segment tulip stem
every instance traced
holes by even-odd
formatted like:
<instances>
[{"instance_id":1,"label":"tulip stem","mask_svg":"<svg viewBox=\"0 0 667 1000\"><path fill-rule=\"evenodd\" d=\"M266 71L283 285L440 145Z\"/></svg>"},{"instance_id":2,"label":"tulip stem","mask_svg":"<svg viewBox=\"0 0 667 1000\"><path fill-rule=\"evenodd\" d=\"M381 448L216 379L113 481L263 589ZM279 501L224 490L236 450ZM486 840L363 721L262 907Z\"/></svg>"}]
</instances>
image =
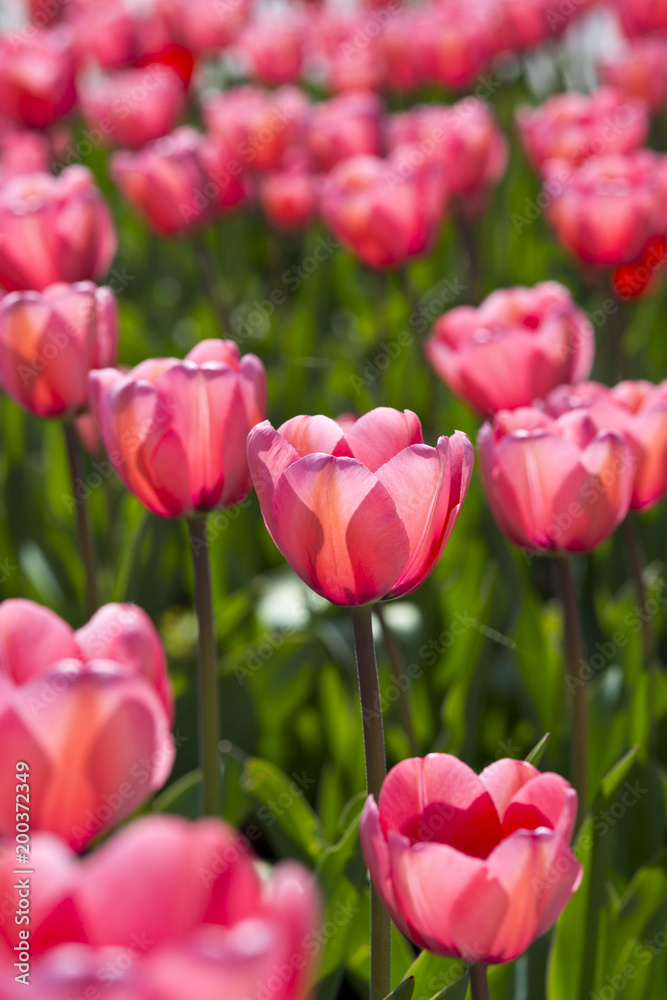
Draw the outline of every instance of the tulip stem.
<instances>
[{"instance_id":1,"label":"tulip stem","mask_svg":"<svg viewBox=\"0 0 667 1000\"><path fill-rule=\"evenodd\" d=\"M412 720L409 700L405 683L410 683L406 670L404 660L400 646L392 630L386 620L383 606L379 603L375 606L374 611L381 625L384 647L398 694L398 705L404 730L407 738L411 756L418 756L418 748Z\"/></svg>"},{"instance_id":2,"label":"tulip stem","mask_svg":"<svg viewBox=\"0 0 667 1000\"><path fill-rule=\"evenodd\" d=\"M218 270L218 263L207 239L206 233L197 232L192 235L192 241L198 265L203 279L206 292L216 316L222 337L231 337L231 322L225 299L220 286Z\"/></svg>"},{"instance_id":3,"label":"tulip stem","mask_svg":"<svg viewBox=\"0 0 667 1000\"><path fill-rule=\"evenodd\" d=\"M487 966L478 962L470 967L470 983L472 1000L490 1000L487 972Z\"/></svg>"},{"instance_id":4,"label":"tulip stem","mask_svg":"<svg viewBox=\"0 0 667 1000\"><path fill-rule=\"evenodd\" d=\"M220 816L219 717L219 696L215 628L207 525L205 517L193 517L188 520L189 532L193 563L195 588L195 602L199 628L198 689L200 739L200 758L202 774L203 808L204 816Z\"/></svg>"},{"instance_id":5,"label":"tulip stem","mask_svg":"<svg viewBox=\"0 0 667 1000\"><path fill-rule=\"evenodd\" d=\"M649 666L653 659L655 648L655 639L651 625L646 615L647 597L643 578L644 568L644 558L635 520L632 512L629 512L622 525L621 530L626 558L635 589L642 625L643 650L645 666Z\"/></svg>"},{"instance_id":6,"label":"tulip stem","mask_svg":"<svg viewBox=\"0 0 667 1000\"><path fill-rule=\"evenodd\" d=\"M74 502L80 553L83 561L85 580L85 606L88 617L92 616L100 606L97 578L97 564L94 534L87 503L80 491L85 482L85 477L81 457L80 446L74 422L68 421L63 423L63 428L72 486L72 498Z\"/></svg>"},{"instance_id":7,"label":"tulip stem","mask_svg":"<svg viewBox=\"0 0 667 1000\"><path fill-rule=\"evenodd\" d=\"M571 560L569 556L563 554L556 561L561 604L563 610L566 652L567 683L573 697L573 727L572 742L573 764L573 783L578 795L578 827L586 812L588 800L588 711L586 682L583 673L585 665L582 633Z\"/></svg>"},{"instance_id":8,"label":"tulip stem","mask_svg":"<svg viewBox=\"0 0 667 1000\"><path fill-rule=\"evenodd\" d=\"M380 691L372 628L372 609L369 604L352 610L358 676L363 727L367 790L377 801L386 773L386 763ZM383 1000L390 994L390 958L391 926L389 918L375 889L371 885L371 911L370 1000Z\"/></svg>"}]
</instances>

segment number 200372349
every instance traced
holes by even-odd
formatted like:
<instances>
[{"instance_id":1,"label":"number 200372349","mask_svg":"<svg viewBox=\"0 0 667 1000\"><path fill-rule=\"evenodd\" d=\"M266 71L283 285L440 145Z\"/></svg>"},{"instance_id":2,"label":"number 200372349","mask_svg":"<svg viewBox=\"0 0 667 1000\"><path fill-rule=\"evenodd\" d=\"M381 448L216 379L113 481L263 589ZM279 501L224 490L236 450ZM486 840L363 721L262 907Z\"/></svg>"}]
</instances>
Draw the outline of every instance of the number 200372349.
<instances>
[{"instance_id":1,"label":"number 200372349","mask_svg":"<svg viewBox=\"0 0 667 1000\"><path fill-rule=\"evenodd\" d=\"M29 764L19 761L16 765L16 850L17 862L25 864L29 862L30 846L30 809Z\"/></svg>"}]
</instances>

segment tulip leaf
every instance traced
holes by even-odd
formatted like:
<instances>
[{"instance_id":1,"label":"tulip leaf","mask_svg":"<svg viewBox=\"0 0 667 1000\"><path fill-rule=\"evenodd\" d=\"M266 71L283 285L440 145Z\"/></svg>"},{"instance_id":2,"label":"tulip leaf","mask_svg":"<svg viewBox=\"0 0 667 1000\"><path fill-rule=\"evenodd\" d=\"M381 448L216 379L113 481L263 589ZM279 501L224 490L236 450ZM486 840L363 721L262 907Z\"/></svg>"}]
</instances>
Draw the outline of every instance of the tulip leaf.
<instances>
[{"instance_id":1,"label":"tulip leaf","mask_svg":"<svg viewBox=\"0 0 667 1000\"><path fill-rule=\"evenodd\" d=\"M330 846L319 818L304 797L314 780L306 773L288 776L272 763L258 758L249 758L245 764L241 780L242 788L260 803L258 818L263 828L267 831L276 824L311 860L318 860L325 849Z\"/></svg>"},{"instance_id":2,"label":"tulip leaf","mask_svg":"<svg viewBox=\"0 0 667 1000\"><path fill-rule=\"evenodd\" d=\"M411 1000L414 992L415 984L414 977L411 976L400 984L385 1000Z\"/></svg>"},{"instance_id":3,"label":"tulip leaf","mask_svg":"<svg viewBox=\"0 0 667 1000\"><path fill-rule=\"evenodd\" d=\"M468 982L468 966L462 959L448 958L437 956L427 951L423 951L408 969L406 975L414 977L415 985L413 1000L445 1000L464 1000L466 994Z\"/></svg>"},{"instance_id":4,"label":"tulip leaf","mask_svg":"<svg viewBox=\"0 0 667 1000\"><path fill-rule=\"evenodd\" d=\"M541 760L546 749L546 747L550 737L550 733L545 733L545 734L531 751L525 759L529 763L536 767L538 767Z\"/></svg>"}]
</instances>

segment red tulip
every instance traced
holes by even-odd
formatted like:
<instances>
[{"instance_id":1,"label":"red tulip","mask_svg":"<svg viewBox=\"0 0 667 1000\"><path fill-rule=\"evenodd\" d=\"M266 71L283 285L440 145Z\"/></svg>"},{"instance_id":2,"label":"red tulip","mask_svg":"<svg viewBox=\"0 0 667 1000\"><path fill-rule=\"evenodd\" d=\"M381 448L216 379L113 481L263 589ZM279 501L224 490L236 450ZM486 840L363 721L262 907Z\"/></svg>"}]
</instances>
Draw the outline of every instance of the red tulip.
<instances>
[{"instance_id":1,"label":"red tulip","mask_svg":"<svg viewBox=\"0 0 667 1000\"><path fill-rule=\"evenodd\" d=\"M633 261L617 266L612 275L612 286L614 291L619 298L626 301L632 300L652 293L660 288L659 272L667 260L667 239L662 235L650 238L637 257Z\"/></svg>"},{"instance_id":2,"label":"red tulip","mask_svg":"<svg viewBox=\"0 0 667 1000\"><path fill-rule=\"evenodd\" d=\"M32 836L30 867L40 874L31 879L30 985L40 1000L110 996L114 1000L253 1000L306 1000L318 963L321 913L319 895L311 875L296 862L282 862L264 877L258 870L251 845L225 823L213 818L191 823L171 815L152 815L133 822L83 860L78 859L56 838L42 833ZM17 932L13 919L0 925L0 968L4 982L14 985ZM18 901L15 853L3 845L0 855L0 892L4 900Z\"/></svg>"},{"instance_id":3,"label":"red tulip","mask_svg":"<svg viewBox=\"0 0 667 1000\"><path fill-rule=\"evenodd\" d=\"M446 193L442 168L434 162L418 162L413 166L407 147L398 147L388 160L368 156L356 156L342 162L323 180L320 195L320 208L325 221L344 246L371 268L388 268L399 265L427 249L443 219L446 203Z\"/></svg>"},{"instance_id":4,"label":"red tulip","mask_svg":"<svg viewBox=\"0 0 667 1000\"><path fill-rule=\"evenodd\" d=\"M485 416L500 410L528 406L560 384L583 380L590 372L594 358L595 342L593 329L585 314L575 306L567 289L554 282L543 282L532 288L518 287L494 292L478 307L462 306L445 313L436 323L432 337L424 344L428 359L437 373L455 394L462 397Z\"/></svg>"},{"instance_id":5,"label":"red tulip","mask_svg":"<svg viewBox=\"0 0 667 1000\"><path fill-rule=\"evenodd\" d=\"M51 286L43 292L14 292L0 300L0 386L24 408L42 418L76 414L86 407L88 395L88 374L92 369L112 366L116 360L118 334L116 301L110 288L99 288L89 282L71 285L59 284Z\"/></svg>"},{"instance_id":6,"label":"red tulip","mask_svg":"<svg viewBox=\"0 0 667 1000\"><path fill-rule=\"evenodd\" d=\"M506 169L508 158L508 144L487 104L470 96L451 106L439 105L425 105L391 117L388 128L388 139L392 150L401 145L407 146L406 155L413 158L409 162L431 159L440 164L445 172L449 194L457 201L466 215L476 214L483 208L489 189L499 181Z\"/></svg>"},{"instance_id":7,"label":"red tulip","mask_svg":"<svg viewBox=\"0 0 667 1000\"><path fill-rule=\"evenodd\" d=\"M76 102L75 69L69 33L59 28L51 30L34 29L28 32L15 32L0 36L0 114L19 124L32 128L46 128L67 114Z\"/></svg>"},{"instance_id":8,"label":"red tulip","mask_svg":"<svg viewBox=\"0 0 667 1000\"><path fill-rule=\"evenodd\" d=\"M317 210L317 195L313 170L306 157L297 155L282 168L263 175L260 181L260 199L268 219L276 227L288 230L297 230L303 228L312 220Z\"/></svg>"},{"instance_id":9,"label":"red tulip","mask_svg":"<svg viewBox=\"0 0 667 1000\"><path fill-rule=\"evenodd\" d=\"M174 761L174 745L169 729L172 715L172 699L161 642L151 622L141 610L131 605L109 605L98 612L84 628L75 633L56 614L29 601L9 599L0 605L0 729L7 760L0 779L0 833L14 836L16 821L15 761L27 761L30 773L30 822L32 830L49 830L79 850L97 834L122 820L165 783Z\"/></svg>"},{"instance_id":10,"label":"red tulip","mask_svg":"<svg viewBox=\"0 0 667 1000\"><path fill-rule=\"evenodd\" d=\"M189 516L197 512L233 506L245 498L252 486L246 456L247 433L264 418L266 410L266 375L260 360L252 354L239 358L238 348L232 341L208 340L199 343L184 360L154 359L145 361L126 375L110 368L90 374L91 404L111 461L123 482L152 512L165 517Z\"/></svg>"},{"instance_id":11,"label":"red tulip","mask_svg":"<svg viewBox=\"0 0 667 1000\"><path fill-rule=\"evenodd\" d=\"M562 386L547 396L546 409L554 418L573 409L584 408L599 432L615 431L624 434L632 449L635 462L633 491L630 503L631 509L642 510L652 507L667 495L667 380L657 385L645 381L631 382L620 383L611 389L597 383L581 383L576 386Z\"/></svg>"},{"instance_id":12,"label":"red tulip","mask_svg":"<svg viewBox=\"0 0 667 1000\"><path fill-rule=\"evenodd\" d=\"M305 143L319 172L330 172L336 164L353 156L365 154L376 156L381 155L381 123L383 103L375 93L356 93L336 97L313 105L308 115L305 136Z\"/></svg>"},{"instance_id":13,"label":"red tulip","mask_svg":"<svg viewBox=\"0 0 667 1000\"><path fill-rule=\"evenodd\" d=\"M578 166L591 157L603 154L628 153L642 145L648 134L649 125L648 108L643 100L627 97L620 92L607 87L602 87L590 95L571 93L556 94L538 108L520 107L516 116L521 139L534 166L539 170L547 160L556 158Z\"/></svg>"},{"instance_id":14,"label":"red tulip","mask_svg":"<svg viewBox=\"0 0 667 1000\"><path fill-rule=\"evenodd\" d=\"M250 21L240 35L237 42L240 55L248 68L248 75L263 84L276 85L298 82L302 73L304 57L305 25L302 19L296 15L283 12L280 17L266 16Z\"/></svg>"},{"instance_id":15,"label":"red tulip","mask_svg":"<svg viewBox=\"0 0 667 1000\"><path fill-rule=\"evenodd\" d=\"M453 528L469 486L474 460L473 448L465 435L457 431L451 438L441 437L436 448L424 446L419 420L412 412L378 408L345 427L325 416L295 417L275 431L267 420L253 430L248 439L248 454L253 480L268 531L291 567L313 590L337 605L359 605L407 594L420 586L437 564Z\"/></svg>"},{"instance_id":16,"label":"red tulip","mask_svg":"<svg viewBox=\"0 0 667 1000\"><path fill-rule=\"evenodd\" d=\"M667 100L667 39L663 37L650 37L629 40L622 51L599 62L598 67L602 78L606 83L616 87L630 97L644 100L651 109L658 110L662 108Z\"/></svg>"},{"instance_id":17,"label":"red tulip","mask_svg":"<svg viewBox=\"0 0 667 1000\"><path fill-rule=\"evenodd\" d=\"M526 762L501 758L478 774L455 757L442 753L431 753L425 759L410 758L393 767L384 781L378 803L370 795L362 814L360 833L363 853L375 887L397 927L420 948L473 963L497 964L514 960L553 925L581 881L582 868L569 847L576 818L577 795L565 779L554 773L542 773Z\"/></svg>"},{"instance_id":18,"label":"red tulip","mask_svg":"<svg viewBox=\"0 0 667 1000\"><path fill-rule=\"evenodd\" d=\"M166 135L174 126L184 107L184 90L180 79L174 71L158 63L144 69L129 69L95 82L91 81L81 87L80 102L85 118L92 129L98 130L106 142L135 149Z\"/></svg>"},{"instance_id":19,"label":"red tulip","mask_svg":"<svg viewBox=\"0 0 667 1000\"><path fill-rule=\"evenodd\" d=\"M561 242L583 262L599 265L615 265L633 260L645 246L650 237L664 233L667 228L667 157L642 149L623 156L619 154L602 155L586 162L580 167L563 169L564 165L558 161L550 161L544 166L547 179L545 186L549 217Z\"/></svg>"},{"instance_id":20,"label":"red tulip","mask_svg":"<svg viewBox=\"0 0 667 1000\"><path fill-rule=\"evenodd\" d=\"M632 492L635 465L631 447L624 435L612 430L599 431L590 417L581 409L552 420L543 410L527 408L497 413L492 423L485 423L479 434L478 453L483 483L489 504L499 527L514 544L531 551L587 552L611 536L628 512Z\"/></svg>"},{"instance_id":21,"label":"red tulip","mask_svg":"<svg viewBox=\"0 0 667 1000\"><path fill-rule=\"evenodd\" d=\"M40 291L57 282L75 282L101 278L107 273L116 251L117 240L111 214L107 205L94 183L91 173L83 166L66 168L58 178L39 173L19 176L10 181L0 192L0 283L7 292L34 289Z\"/></svg>"},{"instance_id":22,"label":"red tulip","mask_svg":"<svg viewBox=\"0 0 667 1000\"><path fill-rule=\"evenodd\" d=\"M230 45L247 19L250 7L250 0L226 0L216 3L211 0L161 0L160 7L175 38L196 55L205 55L215 53Z\"/></svg>"},{"instance_id":23,"label":"red tulip","mask_svg":"<svg viewBox=\"0 0 667 1000\"><path fill-rule=\"evenodd\" d=\"M285 86L271 92L255 86L243 86L234 88L224 93L210 92L204 95L203 108L205 121L208 129L221 138L230 152L244 167L259 171L275 169L280 163L287 149L299 137L308 105L308 98L297 87Z\"/></svg>"}]
</instances>

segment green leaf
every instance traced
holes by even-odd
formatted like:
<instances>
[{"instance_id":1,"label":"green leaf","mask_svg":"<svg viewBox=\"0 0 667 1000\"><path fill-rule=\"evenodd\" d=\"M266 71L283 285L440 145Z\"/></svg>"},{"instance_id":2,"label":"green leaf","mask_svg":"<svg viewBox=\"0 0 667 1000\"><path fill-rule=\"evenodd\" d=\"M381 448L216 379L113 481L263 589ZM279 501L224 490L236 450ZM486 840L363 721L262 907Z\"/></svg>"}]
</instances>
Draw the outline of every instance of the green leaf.
<instances>
[{"instance_id":1,"label":"green leaf","mask_svg":"<svg viewBox=\"0 0 667 1000\"><path fill-rule=\"evenodd\" d=\"M433 1000L437 997L441 1000L463 1000L466 994L468 982L468 965L462 960L437 956L427 951L423 951L408 969L406 975L414 977L415 985L413 1000Z\"/></svg>"},{"instance_id":2,"label":"green leaf","mask_svg":"<svg viewBox=\"0 0 667 1000\"><path fill-rule=\"evenodd\" d=\"M152 807L154 811L172 813L190 819L197 819L201 813L201 771L196 769L183 776L168 787L153 802Z\"/></svg>"},{"instance_id":3,"label":"green leaf","mask_svg":"<svg viewBox=\"0 0 667 1000\"><path fill-rule=\"evenodd\" d=\"M404 981L385 999L388 1000L411 1000L414 992L415 984L414 977L410 977Z\"/></svg>"},{"instance_id":4,"label":"green leaf","mask_svg":"<svg viewBox=\"0 0 667 1000\"><path fill-rule=\"evenodd\" d=\"M291 778L270 762L257 758L249 758L245 764L241 780L242 787L260 803L258 817L265 830L277 823L282 831L313 860L318 860L323 852L329 845L319 818L305 799L305 793L310 782L308 774L295 774Z\"/></svg>"},{"instance_id":5,"label":"green leaf","mask_svg":"<svg viewBox=\"0 0 667 1000\"><path fill-rule=\"evenodd\" d=\"M547 732L530 752L526 758L526 761L536 767L538 767L546 748L548 741L550 737L550 733Z\"/></svg>"}]
</instances>

